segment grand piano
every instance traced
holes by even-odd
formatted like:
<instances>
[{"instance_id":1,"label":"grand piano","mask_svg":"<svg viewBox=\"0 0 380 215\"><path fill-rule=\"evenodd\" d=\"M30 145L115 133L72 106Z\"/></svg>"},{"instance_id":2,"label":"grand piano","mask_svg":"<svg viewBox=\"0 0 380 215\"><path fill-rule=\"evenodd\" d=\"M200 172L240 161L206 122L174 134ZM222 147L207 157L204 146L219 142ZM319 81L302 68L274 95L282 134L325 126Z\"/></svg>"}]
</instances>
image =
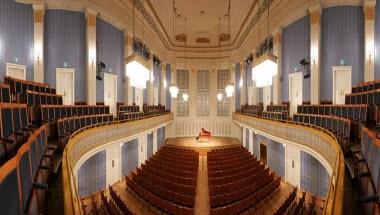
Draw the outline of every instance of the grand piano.
<instances>
[{"instance_id":1,"label":"grand piano","mask_svg":"<svg viewBox=\"0 0 380 215\"><path fill-rule=\"evenodd\" d=\"M211 137L211 132L206 130L203 128L202 128L200 133L199 133L197 138L195 138L199 141L209 141Z\"/></svg>"}]
</instances>

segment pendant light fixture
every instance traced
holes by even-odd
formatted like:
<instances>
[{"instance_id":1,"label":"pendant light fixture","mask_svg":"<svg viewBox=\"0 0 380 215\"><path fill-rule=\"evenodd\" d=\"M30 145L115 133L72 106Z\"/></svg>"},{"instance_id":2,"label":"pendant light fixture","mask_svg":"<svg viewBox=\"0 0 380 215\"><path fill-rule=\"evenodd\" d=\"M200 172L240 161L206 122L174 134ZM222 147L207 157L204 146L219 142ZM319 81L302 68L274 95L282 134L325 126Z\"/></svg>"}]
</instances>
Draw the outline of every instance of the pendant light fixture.
<instances>
[{"instance_id":1,"label":"pendant light fixture","mask_svg":"<svg viewBox=\"0 0 380 215\"><path fill-rule=\"evenodd\" d=\"M187 19L188 18L184 17L185 33L185 39L184 44L185 52L185 56L184 61L185 59L185 65L184 63L185 67L183 68L187 69ZM185 92L185 93L182 94L182 97L185 102L187 102L189 98L189 94Z\"/></svg>"},{"instance_id":2,"label":"pendant light fixture","mask_svg":"<svg viewBox=\"0 0 380 215\"><path fill-rule=\"evenodd\" d=\"M230 46L231 32L230 11L230 0L228 0L228 29L229 33L228 44L229 49L230 49L228 61L228 69L230 72L231 66L231 51ZM229 97L233 97L234 91L234 85L233 83L229 83L225 88L226 96Z\"/></svg>"},{"instance_id":3,"label":"pendant light fixture","mask_svg":"<svg viewBox=\"0 0 380 215\"><path fill-rule=\"evenodd\" d=\"M127 56L126 65L126 74L128 77L130 81L130 85L138 89L145 89L146 87L146 81L148 81L150 77L149 78L149 73L150 73L147 65L147 61L144 57L145 47L143 40L144 16L144 0L142 0L142 28L141 49L141 56L135 53L134 47L133 50L133 54L128 57ZM135 8L135 1L133 1L133 42L135 42L135 33L134 26L135 12L134 14Z\"/></svg>"},{"instance_id":4,"label":"pendant light fixture","mask_svg":"<svg viewBox=\"0 0 380 215\"><path fill-rule=\"evenodd\" d=\"M174 44L176 40L175 35L175 23L176 15L175 0L173 0L173 15L172 13L173 17L172 29L173 33L173 42ZM172 98L177 98L178 92L179 94L179 89L176 85L176 83L175 85L174 83L170 85L169 90ZM176 68L176 53L174 50L175 56L175 61L174 68Z\"/></svg>"},{"instance_id":5,"label":"pendant light fixture","mask_svg":"<svg viewBox=\"0 0 380 215\"><path fill-rule=\"evenodd\" d=\"M260 88L273 85L272 84L272 80L273 76L277 75L277 57L270 52L269 50L269 43L267 49L268 48L265 53L260 56L254 61L254 65L252 69L252 80L256 82L256 87ZM267 0L267 36L268 44L269 42L269 12L270 4L269 0ZM259 21L258 23L258 28L260 28ZM260 44L260 40L259 39L259 44ZM259 46L260 49L260 45Z\"/></svg>"}]
</instances>

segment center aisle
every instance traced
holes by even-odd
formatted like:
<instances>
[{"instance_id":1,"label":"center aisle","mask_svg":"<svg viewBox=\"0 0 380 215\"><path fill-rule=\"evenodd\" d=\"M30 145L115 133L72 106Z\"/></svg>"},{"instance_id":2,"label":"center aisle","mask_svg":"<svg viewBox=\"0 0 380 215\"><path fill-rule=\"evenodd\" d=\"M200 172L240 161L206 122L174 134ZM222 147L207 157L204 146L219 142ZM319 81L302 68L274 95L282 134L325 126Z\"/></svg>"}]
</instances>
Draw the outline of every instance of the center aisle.
<instances>
[{"instance_id":1,"label":"center aisle","mask_svg":"<svg viewBox=\"0 0 380 215\"><path fill-rule=\"evenodd\" d=\"M210 213L209 192L208 181L207 160L207 156L203 155L199 155L199 164L197 182L196 192L195 203L195 215L209 215Z\"/></svg>"}]
</instances>

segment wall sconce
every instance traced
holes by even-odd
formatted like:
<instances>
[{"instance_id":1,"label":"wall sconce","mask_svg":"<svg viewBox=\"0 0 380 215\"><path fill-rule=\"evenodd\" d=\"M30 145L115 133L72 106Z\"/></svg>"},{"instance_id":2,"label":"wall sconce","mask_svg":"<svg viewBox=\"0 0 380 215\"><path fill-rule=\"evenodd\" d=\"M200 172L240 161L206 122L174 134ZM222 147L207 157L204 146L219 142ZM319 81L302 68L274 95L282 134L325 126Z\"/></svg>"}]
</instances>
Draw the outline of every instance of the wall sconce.
<instances>
[{"instance_id":1,"label":"wall sconce","mask_svg":"<svg viewBox=\"0 0 380 215\"><path fill-rule=\"evenodd\" d=\"M33 54L35 54L35 58L38 64L39 64L41 59L42 59L42 44L37 43L37 45L36 43L34 49L35 53Z\"/></svg>"},{"instance_id":2,"label":"wall sconce","mask_svg":"<svg viewBox=\"0 0 380 215\"><path fill-rule=\"evenodd\" d=\"M95 68L94 67L95 62L96 64L96 49L92 48L90 48L89 50L89 54L88 58L89 56L89 61L91 64L91 69Z\"/></svg>"}]
</instances>

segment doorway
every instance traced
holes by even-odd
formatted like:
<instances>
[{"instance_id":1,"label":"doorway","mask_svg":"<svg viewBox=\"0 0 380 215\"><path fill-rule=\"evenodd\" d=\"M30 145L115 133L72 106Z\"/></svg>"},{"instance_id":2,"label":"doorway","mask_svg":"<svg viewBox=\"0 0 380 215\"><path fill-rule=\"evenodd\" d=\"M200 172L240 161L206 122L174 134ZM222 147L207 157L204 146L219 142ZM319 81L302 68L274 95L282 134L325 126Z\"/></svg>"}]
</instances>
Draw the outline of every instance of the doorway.
<instances>
[{"instance_id":1,"label":"doorway","mask_svg":"<svg viewBox=\"0 0 380 215\"><path fill-rule=\"evenodd\" d=\"M74 79L75 69L73 68L56 68L56 88L57 94L62 95L63 104L66 105L73 105L74 103L74 89Z\"/></svg>"},{"instance_id":2,"label":"doorway","mask_svg":"<svg viewBox=\"0 0 380 215\"><path fill-rule=\"evenodd\" d=\"M301 72L297 72L299 73L295 73L289 74L289 92L290 112L290 116L294 116L292 115L297 112L297 107L298 105L302 105L302 96L303 98L302 92L302 88L303 88L302 84L303 78L303 73Z\"/></svg>"},{"instance_id":3,"label":"doorway","mask_svg":"<svg viewBox=\"0 0 380 215\"><path fill-rule=\"evenodd\" d=\"M10 63L6 63L6 76L23 80L26 80L26 66L24 65Z\"/></svg>"},{"instance_id":4,"label":"doorway","mask_svg":"<svg viewBox=\"0 0 380 215\"><path fill-rule=\"evenodd\" d=\"M337 66L332 68L333 74L333 103L336 104L345 104L345 95L351 93L351 66Z\"/></svg>"},{"instance_id":5,"label":"doorway","mask_svg":"<svg viewBox=\"0 0 380 215\"><path fill-rule=\"evenodd\" d=\"M267 164L267 145L263 143L260 143L260 161L262 161L266 166Z\"/></svg>"},{"instance_id":6,"label":"doorway","mask_svg":"<svg viewBox=\"0 0 380 215\"><path fill-rule=\"evenodd\" d=\"M268 105L270 105L271 101L271 86L266 86L268 87L264 87L263 90L263 100L264 110L266 110Z\"/></svg>"},{"instance_id":7,"label":"doorway","mask_svg":"<svg viewBox=\"0 0 380 215\"><path fill-rule=\"evenodd\" d=\"M116 115L116 111L117 91L117 75L112 74L108 73L104 73L104 104L110 108L110 112L114 115Z\"/></svg>"}]
</instances>

